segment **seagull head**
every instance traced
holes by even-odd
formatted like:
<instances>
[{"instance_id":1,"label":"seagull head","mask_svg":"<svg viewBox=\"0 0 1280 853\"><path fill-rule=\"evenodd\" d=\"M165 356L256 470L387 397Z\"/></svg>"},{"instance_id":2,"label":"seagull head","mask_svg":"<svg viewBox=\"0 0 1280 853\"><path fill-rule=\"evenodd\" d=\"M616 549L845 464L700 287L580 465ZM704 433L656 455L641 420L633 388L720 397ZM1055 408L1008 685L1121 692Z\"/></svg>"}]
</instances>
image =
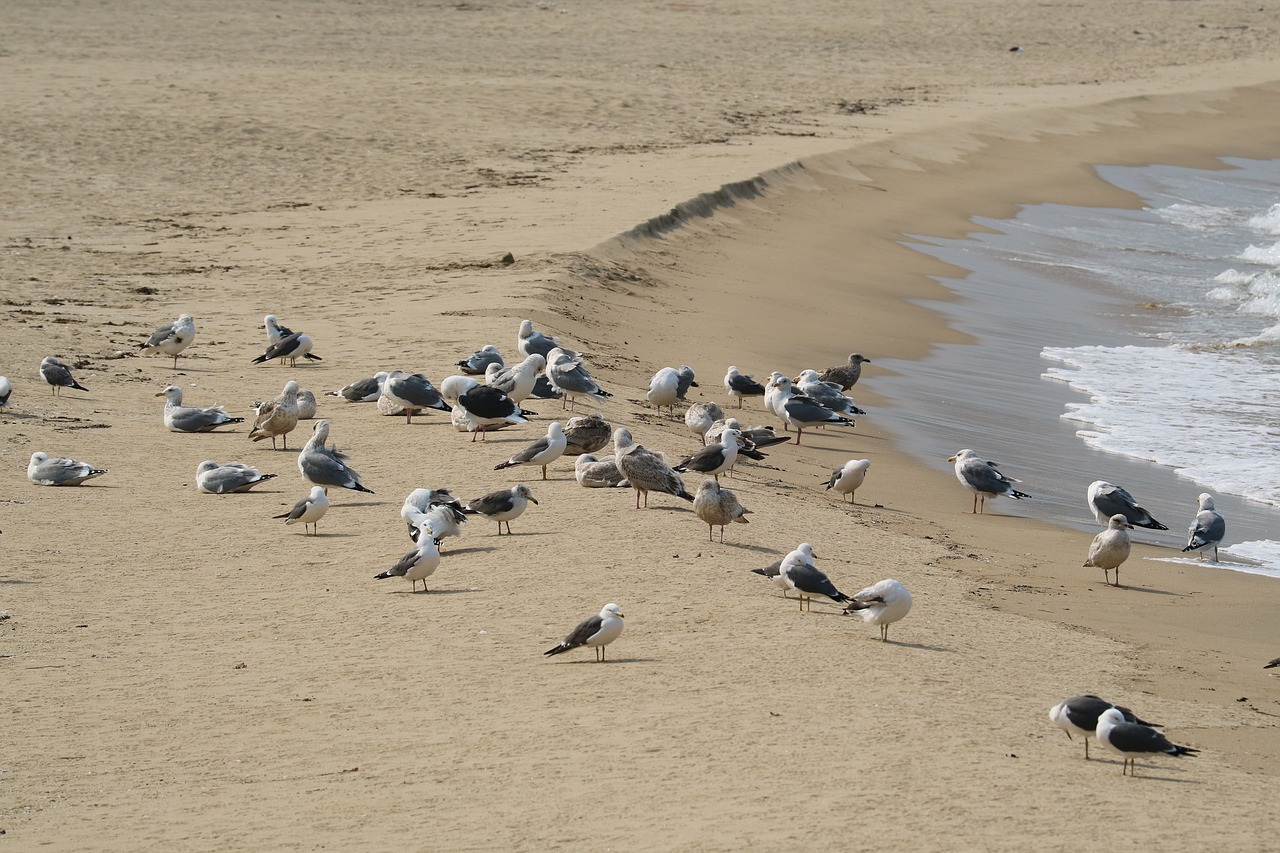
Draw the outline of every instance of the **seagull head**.
<instances>
[{"instance_id":1,"label":"seagull head","mask_svg":"<svg viewBox=\"0 0 1280 853\"><path fill-rule=\"evenodd\" d=\"M624 616L619 605L615 603L609 603L604 606L599 614L603 620L611 617L624 618Z\"/></svg>"},{"instance_id":2,"label":"seagull head","mask_svg":"<svg viewBox=\"0 0 1280 853\"><path fill-rule=\"evenodd\" d=\"M167 400L175 405L181 405L183 394L182 388L170 384L160 391L155 393L155 397L165 397Z\"/></svg>"},{"instance_id":3,"label":"seagull head","mask_svg":"<svg viewBox=\"0 0 1280 853\"><path fill-rule=\"evenodd\" d=\"M1108 525L1110 529L1116 530L1123 529L1133 529L1133 525L1128 520L1126 516L1122 514L1115 514L1110 517Z\"/></svg>"},{"instance_id":4,"label":"seagull head","mask_svg":"<svg viewBox=\"0 0 1280 853\"><path fill-rule=\"evenodd\" d=\"M1201 510L1211 510L1215 509L1214 498L1208 493L1201 493L1197 499L1198 505Z\"/></svg>"},{"instance_id":5,"label":"seagull head","mask_svg":"<svg viewBox=\"0 0 1280 853\"><path fill-rule=\"evenodd\" d=\"M515 494L523 497L527 500L537 504L539 503L532 495L531 491L528 486L522 484L514 487Z\"/></svg>"}]
</instances>

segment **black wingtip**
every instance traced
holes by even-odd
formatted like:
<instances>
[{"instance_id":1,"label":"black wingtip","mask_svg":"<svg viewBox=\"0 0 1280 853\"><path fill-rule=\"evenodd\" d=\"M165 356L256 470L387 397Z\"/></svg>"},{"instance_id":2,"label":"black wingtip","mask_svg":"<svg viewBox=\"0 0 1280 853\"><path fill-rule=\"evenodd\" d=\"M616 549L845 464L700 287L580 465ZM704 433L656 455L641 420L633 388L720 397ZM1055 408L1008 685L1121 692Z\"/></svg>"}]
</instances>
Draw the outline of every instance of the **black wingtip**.
<instances>
[{"instance_id":1,"label":"black wingtip","mask_svg":"<svg viewBox=\"0 0 1280 853\"><path fill-rule=\"evenodd\" d=\"M306 353L303 357L307 359L319 361L324 360L320 356L310 353Z\"/></svg>"},{"instance_id":2,"label":"black wingtip","mask_svg":"<svg viewBox=\"0 0 1280 853\"><path fill-rule=\"evenodd\" d=\"M568 650L568 646L562 644L543 652L544 656L551 656Z\"/></svg>"},{"instance_id":3,"label":"black wingtip","mask_svg":"<svg viewBox=\"0 0 1280 853\"><path fill-rule=\"evenodd\" d=\"M681 491L677 496L687 501L693 502L694 496L686 491Z\"/></svg>"}]
</instances>

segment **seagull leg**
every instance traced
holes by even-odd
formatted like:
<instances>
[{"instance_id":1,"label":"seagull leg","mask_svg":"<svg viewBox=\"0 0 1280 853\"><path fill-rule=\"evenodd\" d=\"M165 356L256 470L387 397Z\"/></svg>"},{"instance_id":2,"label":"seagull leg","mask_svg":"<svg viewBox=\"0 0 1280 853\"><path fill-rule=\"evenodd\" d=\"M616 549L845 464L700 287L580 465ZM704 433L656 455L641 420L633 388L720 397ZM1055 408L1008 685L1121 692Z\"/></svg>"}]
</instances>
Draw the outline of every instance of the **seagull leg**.
<instances>
[{"instance_id":1,"label":"seagull leg","mask_svg":"<svg viewBox=\"0 0 1280 853\"><path fill-rule=\"evenodd\" d=\"M708 536L708 542L714 541L712 540L713 532L713 525L709 523L708 526L709 531Z\"/></svg>"},{"instance_id":2,"label":"seagull leg","mask_svg":"<svg viewBox=\"0 0 1280 853\"><path fill-rule=\"evenodd\" d=\"M1085 756L1086 760L1090 760L1089 752L1089 748L1088 737L1085 737L1084 742L1085 740ZM1068 737L1071 734L1068 732Z\"/></svg>"},{"instance_id":3,"label":"seagull leg","mask_svg":"<svg viewBox=\"0 0 1280 853\"><path fill-rule=\"evenodd\" d=\"M802 432L802 427L798 426L797 428L796 443L797 447L800 443L800 440Z\"/></svg>"},{"instance_id":4,"label":"seagull leg","mask_svg":"<svg viewBox=\"0 0 1280 853\"><path fill-rule=\"evenodd\" d=\"M640 502L641 490L637 489L636 492L636 504L635 509L640 510Z\"/></svg>"},{"instance_id":5,"label":"seagull leg","mask_svg":"<svg viewBox=\"0 0 1280 853\"><path fill-rule=\"evenodd\" d=\"M547 479L547 466L543 464L542 469L542 479L545 480Z\"/></svg>"},{"instance_id":6,"label":"seagull leg","mask_svg":"<svg viewBox=\"0 0 1280 853\"><path fill-rule=\"evenodd\" d=\"M724 534L725 526L721 524L720 529L720 544L723 544L724 540Z\"/></svg>"}]
</instances>

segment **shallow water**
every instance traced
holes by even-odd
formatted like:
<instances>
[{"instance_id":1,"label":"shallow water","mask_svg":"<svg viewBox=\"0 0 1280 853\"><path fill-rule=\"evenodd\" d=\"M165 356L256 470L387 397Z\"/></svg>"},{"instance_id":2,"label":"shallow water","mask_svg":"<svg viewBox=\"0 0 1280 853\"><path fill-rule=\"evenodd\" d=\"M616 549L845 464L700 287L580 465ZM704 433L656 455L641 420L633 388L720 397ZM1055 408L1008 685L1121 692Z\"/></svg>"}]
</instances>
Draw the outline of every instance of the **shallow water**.
<instances>
[{"instance_id":1,"label":"shallow water","mask_svg":"<svg viewBox=\"0 0 1280 853\"><path fill-rule=\"evenodd\" d=\"M978 343L940 346L924 362L885 362L901 375L877 380L877 389L896 402L883 416L911 450L938 467L949 468L946 457L966 446L995 461L1034 499L1000 502L997 509L1091 530L1097 528L1083 501L1088 483L1099 478L1124 486L1171 531L1137 531L1136 539L1181 548L1200 492L1212 492L1229 526L1222 557L1244 563L1241 568L1280 576L1280 265L1280 162L1229 159L1219 171L1162 166L1097 168L1102 178L1141 197L1141 210L1098 209L1047 204L1027 206L1010 220L974 219L982 229L963 239L916 238L914 248L971 272L963 278L939 279L961 298L928 304Z\"/></svg>"}]
</instances>

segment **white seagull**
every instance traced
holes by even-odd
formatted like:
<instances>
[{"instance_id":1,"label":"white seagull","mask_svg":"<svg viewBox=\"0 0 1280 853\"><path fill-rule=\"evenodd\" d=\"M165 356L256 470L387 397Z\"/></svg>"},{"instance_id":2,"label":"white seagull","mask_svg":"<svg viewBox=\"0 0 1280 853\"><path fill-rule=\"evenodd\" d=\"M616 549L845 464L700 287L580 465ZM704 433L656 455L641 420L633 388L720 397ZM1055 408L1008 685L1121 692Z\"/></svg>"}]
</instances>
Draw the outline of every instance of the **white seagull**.
<instances>
[{"instance_id":1,"label":"white seagull","mask_svg":"<svg viewBox=\"0 0 1280 853\"><path fill-rule=\"evenodd\" d=\"M29 479L33 484L45 486L77 486L88 480L108 473L107 469L97 469L86 463L64 457L52 458L42 452L34 452L30 458L27 473Z\"/></svg>"},{"instance_id":2,"label":"white seagull","mask_svg":"<svg viewBox=\"0 0 1280 853\"><path fill-rule=\"evenodd\" d=\"M724 384L729 395L738 398L740 409L743 405L743 398L750 396L765 396L766 388L749 376L740 373L738 367L730 365L724 379Z\"/></svg>"},{"instance_id":3,"label":"white seagull","mask_svg":"<svg viewBox=\"0 0 1280 853\"><path fill-rule=\"evenodd\" d=\"M904 618L912 607L912 597L904 585L894 579L885 579L856 593L844 611L845 614L858 613L866 623L880 625L880 638L882 642L887 641L887 637L889 625Z\"/></svg>"},{"instance_id":4,"label":"white seagull","mask_svg":"<svg viewBox=\"0 0 1280 853\"><path fill-rule=\"evenodd\" d=\"M838 468L834 469L826 485L827 490L833 489L843 495L847 495L851 503L856 503L855 492L864 482L867 471L871 463L865 459L848 461Z\"/></svg>"},{"instance_id":5,"label":"white seagull","mask_svg":"<svg viewBox=\"0 0 1280 853\"><path fill-rule=\"evenodd\" d=\"M981 498L982 511L985 512L985 500L989 495L993 499L1002 495L1020 499L1032 497L1027 494L1014 489L1012 484L1021 481L1007 477L997 470L995 462L983 461L972 449L962 449L947 460L955 463L955 475L960 482L974 494L972 513L979 513L979 498Z\"/></svg>"},{"instance_id":6,"label":"white seagull","mask_svg":"<svg viewBox=\"0 0 1280 853\"><path fill-rule=\"evenodd\" d=\"M545 357L556 345L556 337L548 336L539 331L534 330L531 320L526 319L521 321L517 341L517 349L526 357L532 354L536 353Z\"/></svg>"},{"instance_id":7,"label":"white seagull","mask_svg":"<svg viewBox=\"0 0 1280 853\"><path fill-rule=\"evenodd\" d=\"M547 480L547 466L562 456L566 448L567 442L560 422L554 421L549 424L546 436L538 439L506 461L496 465L494 471L520 465L537 465L542 467L542 479Z\"/></svg>"},{"instance_id":8,"label":"white seagull","mask_svg":"<svg viewBox=\"0 0 1280 853\"><path fill-rule=\"evenodd\" d=\"M1205 550L1213 548L1213 561L1218 562L1218 546L1225 537L1226 524L1223 516L1216 511L1213 497L1207 493L1201 493L1198 498L1199 511L1189 529L1189 540L1187 546L1182 549L1183 552L1198 551L1200 560L1204 560Z\"/></svg>"},{"instance_id":9,"label":"white seagull","mask_svg":"<svg viewBox=\"0 0 1280 853\"><path fill-rule=\"evenodd\" d=\"M1114 708L1120 711L1125 721L1146 726L1155 726L1160 724L1147 722L1138 718L1134 713L1127 708L1115 705L1092 694L1087 694L1068 698L1049 710L1049 719L1072 739L1072 733L1080 735L1084 741L1086 761L1089 759L1089 738L1095 737L1098 719L1104 711Z\"/></svg>"},{"instance_id":10,"label":"white seagull","mask_svg":"<svg viewBox=\"0 0 1280 853\"><path fill-rule=\"evenodd\" d=\"M276 474L263 474L256 468L243 463L233 462L222 465L212 460L205 460L198 465L196 471L196 487L201 493L216 494L224 494L246 492L256 485L276 477Z\"/></svg>"},{"instance_id":11,"label":"white seagull","mask_svg":"<svg viewBox=\"0 0 1280 853\"><path fill-rule=\"evenodd\" d=\"M43 359L40 366L40 374L51 387L54 395L60 395L60 388L67 387L87 392L89 389L79 384L73 377L69 367L54 356L48 356Z\"/></svg>"},{"instance_id":12,"label":"white seagull","mask_svg":"<svg viewBox=\"0 0 1280 853\"><path fill-rule=\"evenodd\" d=\"M177 386L171 385L158 392L153 396L166 398L163 414L163 422L167 429L174 432L192 433L213 431L218 426L242 423L245 418L229 416L221 406L205 408L183 406L183 389Z\"/></svg>"},{"instance_id":13,"label":"white seagull","mask_svg":"<svg viewBox=\"0 0 1280 853\"><path fill-rule=\"evenodd\" d=\"M838 590L827 575L812 564L815 558L810 543L801 543L797 548L784 557L780 569L780 574L790 588L799 594L801 610L811 609L812 596L821 595L839 603L849 603L852 599Z\"/></svg>"},{"instance_id":14,"label":"white seagull","mask_svg":"<svg viewBox=\"0 0 1280 853\"><path fill-rule=\"evenodd\" d=\"M1090 484L1087 491L1087 503L1099 524L1107 525L1114 514L1123 514L1131 525L1158 530L1167 530L1168 528L1154 519L1143 507L1139 506L1131 495L1124 488L1099 480Z\"/></svg>"},{"instance_id":15,"label":"white seagull","mask_svg":"<svg viewBox=\"0 0 1280 853\"><path fill-rule=\"evenodd\" d=\"M322 486L313 486L308 496L298 500L288 512L273 516L273 518L284 518L286 526L298 523L304 523L304 535L309 525L315 529L313 535L318 535L318 522L325 514L329 507L329 501Z\"/></svg>"},{"instance_id":16,"label":"white seagull","mask_svg":"<svg viewBox=\"0 0 1280 853\"><path fill-rule=\"evenodd\" d=\"M509 489L492 492L468 502L463 509L464 513L482 515L498 523L498 534L502 536L502 526L505 521L507 528L507 535L511 534L510 521L523 514L529 502L539 504L527 486L520 484Z\"/></svg>"},{"instance_id":17,"label":"white seagull","mask_svg":"<svg viewBox=\"0 0 1280 853\"><path fill-rule=\"evenodd\" d=\"M595 650L597 662L605 662L605 646L617 639L622 632L624 615L617 603L608 603L598 614L583 621L559 644L544 652L545 656L553 656L585 645L591 647Z\"/></svg>"},{"instance_id":18,"label":"white seagull","mask_svg":"<svg viewBox=\"0 0 1280 853\"><path fill-rule=\"evenodd\" d=\"M329 421L321 419L314 424L312 435L298 456L297 464L303 479L326 490L331 486L372 494L372 490L363 485L360 475L348 466L349 457L334 447L325 447L329 432Z\"/></svg>"},{"instance_id":19,"label":"white seagull","mask_svg":"<svg viewBox=\"0 0 1280 853\"><path fill-rule=\"evenodd\" d=\"M439 565L441 557L436 540L428 531L426 535L420 535L414 549L403 554L393 567L374 576L374 579L385 579L393 577L403 577L411 581L411 590L416 592L416 583L422 580L424 593L428 592L426 579L433 574Z\"/></svg>"},{"instance_id":20,"label":"white seagull","mask_svg":"<svg viewBox=\"0 0 1280 853\"><path fill-rule=\"evenodd\" d=\"M1164 754L1176 757L1188 755L1193 757L1200 750L1173 744L1160 732L1149 726L1125 721L1123 713L1114 707L1102 712L1098 719L1096 734L1099 744L1122 756L1122 776L1128 770L1131 776L1136 775L1136 756Z\"/></svg>"},{"instance_id":21,"label":"white seagull","mask_svg":"<svg viewBox=\"0 0 1280 853\"><path fill-rule=\"evenodd\" d=\"M184 313L175 321L157 328L145 343L138 345L142 355L161 353L174 357L173 366L175 370L178 356L195 340L196 328L192 315Z\"/></svg>"}]
</instances>

